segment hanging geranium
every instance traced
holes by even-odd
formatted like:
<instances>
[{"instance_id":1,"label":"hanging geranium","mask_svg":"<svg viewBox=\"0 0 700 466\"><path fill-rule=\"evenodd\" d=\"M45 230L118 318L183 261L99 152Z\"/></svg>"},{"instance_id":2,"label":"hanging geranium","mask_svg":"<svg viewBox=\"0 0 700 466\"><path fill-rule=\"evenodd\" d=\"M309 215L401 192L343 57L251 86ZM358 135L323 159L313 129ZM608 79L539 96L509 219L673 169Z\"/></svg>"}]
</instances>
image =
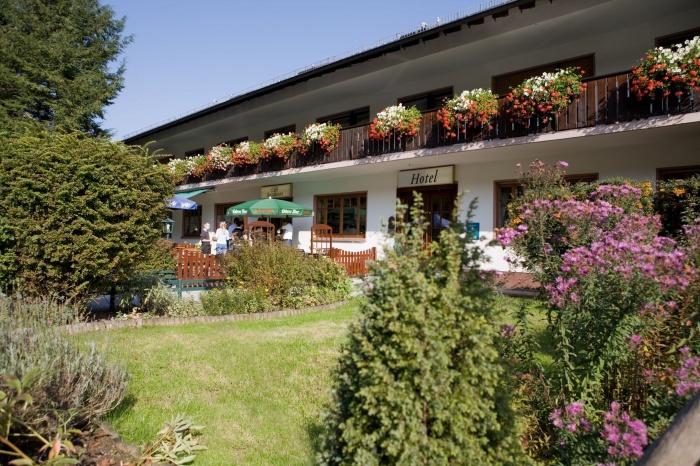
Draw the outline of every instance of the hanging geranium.
<instances>
[{"instance_id":1,"label":"hanging geranium","mask_svg":"<svg viewBox=\"0 0 700 466\"><path fill-rule=\"evenodd\" d=\"M298 138L296 134L292 132L283 134L275 133L264 141L262 145L262 150L261 157L265 159L280 158L286 161L291 153L298 147Z\"/></svg>"},{"instance_id":2,"label":"hanging geranium","mask_svg":"<svg viewBox=\"0 0 700 466\"><path fill-rule=\"evenodd\" d=\"M213 147L207 156L210 166L212 170L226 170L233 165L232 154L232 148L224 144L217 146Z\"/></svg>"},{"instance_id":3,"label":"hanging geranium","mask_svg":"<svg viewBox=\"0 0 700 466\"><path fill-rule=\"evenodd\" d=\"M190 157L186 159L187 173L193 176L200 177L204 176L207 172L211 171L211 166L208 158L204 155L196 155Z\"/></svg>"},{"instance_id":4,"label":"hanging geranium","mask_svg":"<svg viewBox=\"0 0 700 466\"><path fill-rule=\"evenodd\" d=\"M658 47L648 51L646 57L640 59L640 63L632 69L632 76L630 89L639 101L647 94L653 99L658 93L663 97L667 97L672 93L678 97L692 89L696 91L700 90L700 35L670 48Z\"/></svg>"},{"instance_id":5,"label":"hanging geranium","mask_svg":"<svg viewBox=\"0 0 700 466\"><path fill-rule=\"evenodd\" d=\"M443 107L437 112L437 118L453 137L457 135L456 131L466 132L466 128L471 127L490 127L490 119L498 114L498 109L497 96L488 90L478 89L469 91L465 90L459 95L455 95L452 99L446 100Z\"/></svg>"},{"instance_id":6,"label":"hanging geranium","mask_svg":"<svg viewBox=\"0 0 700 466\"><path fill-rule=\"evenodd\" d=\"M255 165L260 161L261 157L262 147L260 143L249 141L243 141L235 146L232 151L232 156L231 154L232 161L235 166Z\"/></svg>"},{"instance_id":7,"label":"hanging geranium","mask_svg":"<svg viewBox=\"0 0 700 466\"><path fill-rule=\"evenodd\" d=\"M188 171L187 160L183 159L173 159L168 162L168 168L171 174L174 183L178 183L182 181L189 175Z\"/></svg>"},{"instance_id":8,"label":"hanging geranium","mask_svg":"<svg viewBox=\"0 0 700 466\"><path fill-rule=\"evenodd\" d=\"M370 125L370 138L377 140L401 139L403 137L409 137L415 135L419 128L422 117L421 112L414 106L409 108L403 107L402 103L397 105L388 107L377 114L377 116Z\"/></svg>"},{"instance_id":9,"label":"hanging geranium","mask_svg":"<svg viewBox=\"0 0 700 466\"><path fill-rule=\"evenodd\" d=\"M580 83L584 71L577 68L572 67L562 70L558 70L553 73L545 73L540 76L532 77L510 91L507 97L512 106L505 111L511 115L511 121L522 123L529 126L533 118L538 118L542 124L546 124L560 114L578 96L585 90L586 84Z\"/></svg>"},{"instance_id":10,"label":"hanging geranium","mask_svg":"<svg viewBox=\"0 0 700 466\"><path fill-rule=\"evenodd\" d=\"M299 149L301 153L305 153L309 151L314 144L318 145L323 151L328 152L332 151L337 146L340 136L341 125L329 123L315 123L306 127L299 141Z\"/></svg>"}]
</instances>

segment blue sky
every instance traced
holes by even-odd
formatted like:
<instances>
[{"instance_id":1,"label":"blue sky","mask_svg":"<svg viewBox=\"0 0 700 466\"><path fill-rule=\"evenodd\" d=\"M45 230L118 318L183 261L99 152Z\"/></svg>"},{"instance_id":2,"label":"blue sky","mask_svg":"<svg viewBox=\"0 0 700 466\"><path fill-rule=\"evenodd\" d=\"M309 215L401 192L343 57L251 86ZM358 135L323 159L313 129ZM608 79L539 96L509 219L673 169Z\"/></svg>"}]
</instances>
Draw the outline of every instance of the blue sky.
<instances>
[{"instance_id":1,"label":"blue sky","mask_svg":"<svg viewBox=\"0 0 700 466\"><path fill-rule=\"evenodd\" d=\"M121 57L126 63L125 87L112 105L107 107L103 127L113 130L115 140L222 100L308 66L333 57L338 57L398 34L420 27L422 22L434 25L439 17L443 20L459 13L472 13L478 5L490 6L487 0L372 0L355 0L351 2L337 2L330 0L182 0L101 0L114 9L117 17L126 16L125 34L135 37Z\"/></svg>"}]
</instances>

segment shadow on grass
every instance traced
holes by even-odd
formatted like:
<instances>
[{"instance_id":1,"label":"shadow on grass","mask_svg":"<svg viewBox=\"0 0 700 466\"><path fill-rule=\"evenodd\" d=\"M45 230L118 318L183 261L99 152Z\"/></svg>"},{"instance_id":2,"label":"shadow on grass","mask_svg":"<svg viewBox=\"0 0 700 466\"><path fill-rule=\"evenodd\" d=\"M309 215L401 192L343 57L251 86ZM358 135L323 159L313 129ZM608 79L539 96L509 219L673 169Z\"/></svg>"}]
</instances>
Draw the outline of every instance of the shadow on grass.
<instances>
[{"instance_id":1,"label":"shadow on grass","mask_svg":"<svg viewBox=\"0 0 700 466\"><path fill-rule=\"evenodd\" d=\"M106 418L111 424L115 418L117 419L126 415L133 409L136 403L137 399L133 394L127 394L121 402L120 404L107 414Z\"/></svg>"},{"instance_id":2,"label":"shadow on grass","mask_svg":"<svg viewBox=\"0 0 700 466\"><path fill-rule=\"evenodd\" d=\"M319 420L307 420L305 427L306 432L311 450L314 456L314 457L320 452L321 448L321 435L324 429L323 423Z\"/></svg>"}]
</instances>

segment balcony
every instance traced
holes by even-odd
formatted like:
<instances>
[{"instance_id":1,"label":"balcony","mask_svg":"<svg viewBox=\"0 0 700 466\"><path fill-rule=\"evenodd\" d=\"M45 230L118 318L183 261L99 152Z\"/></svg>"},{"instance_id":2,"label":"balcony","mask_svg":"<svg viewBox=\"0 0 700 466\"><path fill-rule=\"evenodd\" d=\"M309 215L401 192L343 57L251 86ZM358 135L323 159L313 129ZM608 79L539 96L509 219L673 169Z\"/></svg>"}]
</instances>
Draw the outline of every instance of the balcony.
<instances>
[{"instance_id":1,"label":"balcony","mask_svg":"<svg viewBox=\"0 0 700 466\"><path fill-rule=\"evenodd\" d=\"M491 129L482 130L468 129L458 132L454 138L438 123L436 110L424 113L419 133L405 141L378 141L369 139L369 125L358 126L342 130L338 146L329 153L314 150L304 155L293 153L285 163L281 160L263 161L256 165L244 167L233 167L226 172L220 171L208 174L202 178L188 177L183 183L195 183L211 180L251 175L289 169L295 169L322 164L355 160L393 152L407 151L498 139L514 138L556 131L563 131L633 121L661 115L690 113L698 110L692 94L679 97L672 96L654 100L646 97L640 101L628 91L631 76L627 73L584 79L587 87L579 99L574 102L555 120L546 124L532 120L528 126L510 122L507 111L508 101L504 98L499 98L499 115L494 121Z\"/></svg>"}]
</instances>

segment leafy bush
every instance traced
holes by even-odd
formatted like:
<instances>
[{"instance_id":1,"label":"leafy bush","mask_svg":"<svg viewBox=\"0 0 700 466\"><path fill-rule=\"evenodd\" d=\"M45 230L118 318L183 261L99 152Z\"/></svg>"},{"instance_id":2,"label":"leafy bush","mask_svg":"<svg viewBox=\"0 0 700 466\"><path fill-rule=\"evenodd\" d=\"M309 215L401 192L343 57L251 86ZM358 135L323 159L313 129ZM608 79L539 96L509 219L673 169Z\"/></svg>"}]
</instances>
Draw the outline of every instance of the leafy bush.
<instances>
[{"instance_id":1,"label":"leafy bush","mask_svg":"<svg viewBox=\"0 0 700 466\"><path fill-rule=\"evenodd\" d=\"M58 326L77 322L81 318L73 309L55 301L0 297L0 374L12 375L22 380L38 372L29 389L33 402L12 414L20 425L26 425L46 438L53 438L53 434L59 429L79 428L98 420L117 405L122 400L126 390L128 377L124 369L107 361L105 356L92 345L86 350L80 348L68 336L61 334Z\"/></svg>"},{"instance_id":2,"label":"leafy bush","mask_svg":"<svg viewBox=\"0 0 700 466\"><path fill-rule=\"evenodd\" d=\"M325 258L316 259L305 255L281 242L266 243L258 242L251 245L245 245L221 258L227 271L229 287L246 291L236 292L252 299L257 304L245 305L240 303L227 313L235 312L236 307L244 306L250 312L256 308L296 308L342 300L348 296L351 288L351 283L344 268ZM236 293L216 292L209 293L209 304L213 304L213 300L217 298L227 300ZM215 306L222 311L211 312L223 312L225 304Z\"/></svg>"},{"instance_id":3,"label":"leafy bush","mask_svg":"<svg viewBox=\"0 0 700 466\"><path fill-rule=\"evenodd\" d=\"M273 303L262 290L250 290L241 288L223 288L206 291L200 297L204 314L218 316L218 315L241 314L245 314L270 311L277 309Z\"/></svg>"},{"instance_id":4,"label":"leafy bush","mask_svg":"<svg viewBox=\"0 0 700 466\"><path fill-rule=\"evenodd\" d=\"M361 306L359 319L350 327L334 377L333 399L325 423L319 462L325 464L518 464L528 463L520 447L503 385L504 375L494 343L497 332L492 314L493 292L479 267L483 250L470 242L463 223L453 222L428 249L423 242L427 222L399 223L395 240L402 247L386 251L386 258L371 268L376 278ZM417 197L411 215L415 220L423 217L421 198ZM397 220L404 217L400 206Z\"/></svg>"},{"instance_id":5,"label":"leafy bush","mask_svg":"<svg viewBox=\"0 0 700 466\"><path fill-rule=\"evenodd\" d=\"M516 203L514 226L501 232L500 237L541 279L549 306L547 327L541 336L534 335L523 314L504 340L503 353L513 366L513 373L518 375L519 406L531 422L527 436L539 459L553 458L563 464L586 464L601 463L632 464L640 455L647 441L658 437L689 396L700 389L699 350L700 283L697 272L700 267L700 218L684 228L682 243L662 235L660 218L651 214L651 184L642 183L635 186L618 180L571 188L564 188L552 171L536 161L532 176L542 181L531 193L526 189L522 200ZM538 340L551 344L545 364L538 356ZM693 210L683 218L677 211L676 218L691 219ZM687 194L678 188L673 197Z\"/></svg>"},{"instance_id":6,"label":"leafy bush","mask_svg":"<svg viewBox=\"0 0 700 466\"><path fill-rule=\"evenodd\" d=\"M161 235L161 221L166 215L165 199L173 193L173 186L167 170L148 156L144 149L96 138L88 138L76 133L69 134L51 133L38 130L0 138L0 209L6 219L3 223L15 240L10 250L16 257L17 276L24 291L34 295L58 295L80 300L108 291L112 283L127 278Z\"/></svg>"}]
</instances>

